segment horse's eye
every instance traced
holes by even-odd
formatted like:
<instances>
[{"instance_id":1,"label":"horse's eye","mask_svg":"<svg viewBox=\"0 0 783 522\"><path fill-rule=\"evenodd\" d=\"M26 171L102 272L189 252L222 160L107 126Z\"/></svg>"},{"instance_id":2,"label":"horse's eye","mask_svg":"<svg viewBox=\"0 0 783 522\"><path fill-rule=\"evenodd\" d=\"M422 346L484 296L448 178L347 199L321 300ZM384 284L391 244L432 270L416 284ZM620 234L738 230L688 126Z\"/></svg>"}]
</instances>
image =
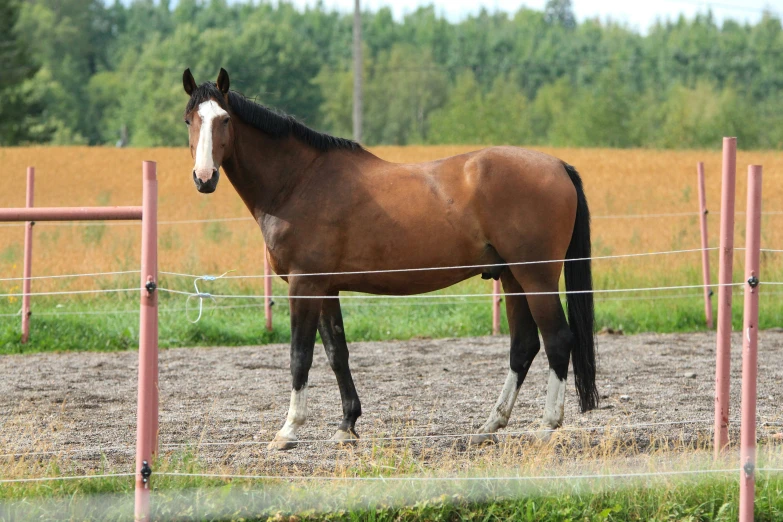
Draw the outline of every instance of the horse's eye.
<instances>
[{"instance_id":1,"label":"horse's eye","mask_svg":"<svg viewBox=\"0 0 783 522\"><path fill-rule=\"evenodd\" d=\"M230 121L230 118L226 118L223 122L224 125L228 125Z\"/></svg>"},{"instance_id":2,"label":"horse's eye","mask_svg":"<svg viewBox=\"0 0 783 522\"><path fill-rule=\"evenodd\" d=\"M185 120L186 125L188 125L188 127L191 123L192 122L188 119Z\"/></svg>"}]
</instances>

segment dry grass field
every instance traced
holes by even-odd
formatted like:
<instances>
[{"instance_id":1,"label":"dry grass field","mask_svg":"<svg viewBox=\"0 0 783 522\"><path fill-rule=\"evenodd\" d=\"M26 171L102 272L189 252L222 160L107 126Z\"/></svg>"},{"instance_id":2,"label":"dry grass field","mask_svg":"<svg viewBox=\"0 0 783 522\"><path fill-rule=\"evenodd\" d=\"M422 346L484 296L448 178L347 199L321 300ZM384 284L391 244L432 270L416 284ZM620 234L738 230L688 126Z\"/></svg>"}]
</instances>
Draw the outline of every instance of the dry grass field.
<instances>
[{"instance_id":1,"label":"dry grass field","mask_svg":"<svg viewBox=\"0 0 783 522\"><path fill-rule=\"evenodd\" d=\"M697 212L696 162L705 161L711 247L717 245L721 151L671 151L591 149L543 149L577 167L584 179L593 217L594 255L601 255L699 248L699 229L696 215L654 218L622 217L626 215ZM140 205L142 160L149 159L158 162L160 221L250 217L239 197L225 180L213 195L202 195L194 189L190 173L193 161L186 149L126 149L74 147L36 147L28 148L0 148L0 161L6 173L4 188L0 193L0 206L23 206L25 194L25 167L36 166L35 206L112 205ZM263 249L261 233L251 219L224 222L160 224L160 270L215 274L234 269L237 274L253 274L261 272ZM40 224L35 227L34 275L137 269L139 255L138 224ZM620 287L632 284L681 284L700 281L699 253L672 256L595 262L596 287ZM757 163L764 165L764 211L783 211L783 155L776 152L741 151L738 156L737 211L745 209L746 165ZM476 149L468 146L437 146L429 147L378 147L371 150L382 158L398 162L426 161ZM21 276L23 230L17 225L0 227L0 276L5 277ZM769 214L764 218L762 247L783 249L783 215ZM93 281L36 282L36 289L92 287ZM738 215L736 231L738 247L744 238L744 219ZM767 257L765 265L777 268L779 259ZM5 283L2 287L10 291L17 285Z\"/></svg>"}]
</instances>

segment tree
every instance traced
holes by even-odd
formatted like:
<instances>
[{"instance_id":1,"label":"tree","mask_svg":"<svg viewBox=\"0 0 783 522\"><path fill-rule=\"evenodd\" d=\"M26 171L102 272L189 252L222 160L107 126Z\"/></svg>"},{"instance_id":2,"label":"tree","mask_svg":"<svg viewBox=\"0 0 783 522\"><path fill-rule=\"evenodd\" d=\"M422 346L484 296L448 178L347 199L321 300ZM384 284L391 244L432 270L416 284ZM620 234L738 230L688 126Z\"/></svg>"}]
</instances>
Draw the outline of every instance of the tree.
<instances>
[{"instance_id":1,"label":"tree","mask_svg":"<svg viewBox=\"0 0 783 522\"><path fill-rule=\"evenodd\" d=\"M556 25L569 30L576 28L576 19L572 8L572 4L571 0L548 0L545 7L544 16L546 22L550 25Z\"/></svg>"},{"instance_id":2,"label":"tree","mask_svg":"<svg viewBox=\"0 0 783 522\"><path fill-rule=\"evenodd\" d=\"M0 64L2 64L2 74L0 74L0 97L3 101L0 105L0 145L14 145L31 139L28 114L41 111L40 103L34 97L29 86L25 85L26 81L33 77L37 70L36 66L31 63L26 47L18 36L17 27L20 11L20 5L16 0L11 0L0 4Z\"/></svg>"},{"instance_id":3,"label":"tree","mask_svg":"<svg viewBox=\"0 0 783 522\"><path fill-rule=\"evenodd\" d=\"M568 124L560 135L567 145L586 147L613 147L622 148L637 145L632 132L635 95L629 81L618 67L609 67L601 71L590 88L579 89L575 97L573 108L568 118Z\"/></svg>"},{"instance_id":4,"label":"tree","mask_svg":"<svg viewBox=\"0 0 783 522\"><path fill-rule=\"evenodd\" d=\"M432 112L430 119L430 131L427 140L432 143L491 144L509 144L518 145L529 143L532 138L527 99L517 85L506 77L497 78L489 92L483 95L472 71L464 71L457 79L456 85L449 94L447 103L441 108Z\"/></svg>"},{"instance_id":5,"label":"tree","mask_svg":"<svg viewBox=\"0 0 783 522\"><path fill-rule=\"evenodd\" d=\"M533 143L556 145L568 145L574 123L570 120L571 108L574 102L575 95L573 86L568 78L564 77L554 82L543 86L538 91L530 110L530 117Z\"/></svg>"},{"instance_id":6,"label":"tree","mask_svg":"<svg viewBox=\"0 0 783 522\"><path fill-rule=\"evenodd\" d=\"M783 67L783 27L779 16L767 13L754 25L725 19L720 25L710 12L657 22L644 34L621 24L591 18L577 24L570 0L549 0L543 10L521 8L515 14L485 10L456 23L449 22L435 7L420 7L397 22L388 8L362 11L365 82L364 141L370 144L435 142L532 143L543 145L698 147L719 145L721 133L740 134L744 146L783 148ZM302 10L296 3L236 0L0 0L0 144L28 142L114 144L126 125L133 145L180 145L185 141L180 122L183 99L179 76L189 66L200 81L213 80L219 67L227 67L236 90L299 117L312 127L345 136L351 136L351 15L327 8L322 0Z\"/></svg>"},{"instance_id":7,"label":"tree","mask_svg":"<svg viewBox=\"0 0 783 522\"><path fill-rule=\"evenodd\" d=\"M380 55L373 65L365 83L364 140L368 143L383 143L401 145L423 142L427 139L430 113L444 104L448 82L445 72L437 66L429 50L421 50L407 44L397 44L389 51Z\"/></svg>"},{"instance_id":8,"label":"tree","mask_svg":"<svg viewBox=\"0 0 783 522\"><path fill-rule=\"evenodd\" d=\"M482 113L483 107L482 95L474 74L468 70L459 75L454 86L449 94L447 103L441 108L432 112L430 119L431 131L427 139L431 143L439 143L478 144L485 143L484 132L487 122L483 121Z\"/></svg>"}]
</instances>

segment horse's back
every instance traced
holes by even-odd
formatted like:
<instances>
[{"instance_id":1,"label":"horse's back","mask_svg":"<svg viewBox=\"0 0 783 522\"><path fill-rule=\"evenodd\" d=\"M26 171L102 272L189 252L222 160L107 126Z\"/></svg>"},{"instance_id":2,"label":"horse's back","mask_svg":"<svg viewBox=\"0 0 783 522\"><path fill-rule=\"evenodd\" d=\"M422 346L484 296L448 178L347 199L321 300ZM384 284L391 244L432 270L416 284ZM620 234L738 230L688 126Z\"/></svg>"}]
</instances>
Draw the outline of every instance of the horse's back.
<instances>
[{"instance_id":1,"label":"horse's back","mask_svg":"<svg viewBox=\"0 0 783 522\"><path fill-rule=\"evenodd\" d=\"M479 243L502 244L507 238L512 237L534 255L532 245L539 243L553 244L551 251L539 254L554 255L567 248L576 213L576 190L565 169L562 160L542 152L510 146L495 146L430 162L413 164L386 164L382 170L393 179L403 182L376 192L377 200L386 201L385 207L399 209L393 212L397 221L418 229L430 227L421 223L427 222L437 228L438 218L446 215L453 231L460 231ZM551 241L552 236L566 238L562 241ZM413 217L418 224L414 226L406 217ZM378 180L373 176L372 182L375 186ZM442 233L435 237L445 238Z\"/></svg>"},{"instance_id":2,"label":"horse's back","mask_svg":"<svg viewBox=\"0 0 783 522\"><path fill-rule=\"evenodd\" d=\"M529 185L555 183L568 180L567 174L564 169L562 160L542 152L513 146L494 146L477 151L465 159L465 172L476 185L496 181L503 184L516 184L520 183L532 189Z\"/></svg>"}]
</instances>

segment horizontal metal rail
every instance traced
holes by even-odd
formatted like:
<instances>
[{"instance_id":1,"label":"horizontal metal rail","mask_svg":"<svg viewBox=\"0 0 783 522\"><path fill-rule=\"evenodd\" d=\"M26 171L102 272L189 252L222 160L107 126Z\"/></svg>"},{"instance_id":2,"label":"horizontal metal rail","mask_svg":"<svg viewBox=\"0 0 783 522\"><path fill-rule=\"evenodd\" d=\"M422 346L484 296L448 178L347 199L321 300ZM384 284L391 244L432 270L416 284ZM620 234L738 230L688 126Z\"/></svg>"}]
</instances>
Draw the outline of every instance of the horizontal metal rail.
<instances>
[{"instance_id":1,"label":"horizontal metal rail","mask_svg":"<svg viewBox=\"0 0 783 522\"><path fill-rule=\"evenodd\" d=\"M141 206L124 206L120 207L42 207L20 208L0 208L0 221L62 221L85 220L141 220L143 212Z\"/></svg>"}]
</instances>

